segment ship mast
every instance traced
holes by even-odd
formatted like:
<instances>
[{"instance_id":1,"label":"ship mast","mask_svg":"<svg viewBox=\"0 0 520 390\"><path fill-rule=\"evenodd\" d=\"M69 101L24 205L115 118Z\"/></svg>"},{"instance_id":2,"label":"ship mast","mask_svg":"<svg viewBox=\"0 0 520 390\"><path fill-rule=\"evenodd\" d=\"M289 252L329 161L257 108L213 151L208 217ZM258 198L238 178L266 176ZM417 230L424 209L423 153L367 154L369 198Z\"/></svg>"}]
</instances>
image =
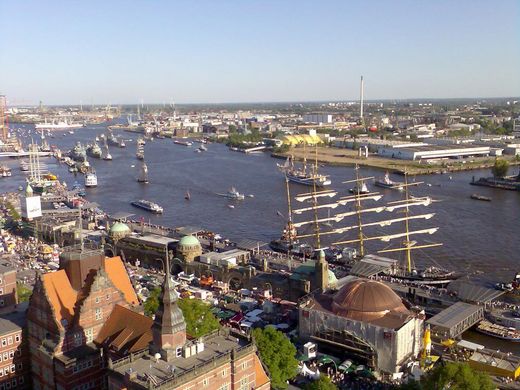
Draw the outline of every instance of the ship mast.
<instances>
[{"instance_id":1,"label":"ship mast","mask_svg":"<svg viewBox=\"0 0 520 390\"><path fill-rule=\"evenodd\" d=\"M316 181L318 177L318 173L317 171L318 167L317 148L317 143L315 149L315 160L313 170L313 195L314 217L315 233L316 247L315 249L317 250L321 248L320 237L320 229L318 219L318 212L317 205L318 207L318 202L316 194Z\"/></svg>"},{"instance_id":2,"label":"ship mast","mask_svg":"<svg viewBox=\"0 0 520 390\"><path fill-rule=\"evenodd\" d=\"M360 183L361 185L359 178L359 167L356 163L355 172L356 170L356 207L358 223L359 228L358 229L359 244L360 254L361 257L364 257L364 245L363 234L361 214L361 210L360 189ZM361 111L362 113L362 109L361 107Z\"/></svg>"},{"instance_id":3,"label":"ship mast","mask_svg":"<svg viewBox=\"0 0 520 390\"><path fill-rule=\"evenodd\" d=\"M406 170L404 175L405 179L405 196L406 206L404 210L405 216L405 225L406 239L404 243L406 250L406 256L407 268L409 275L412 271L412 265L411 252L410 247L411 249L411 244L409 234L409 198L408 179Z\"/></svg>"},{"instance_id":4,"label":"ship mast","mask_svg":"<svg viewBox=\"0 0 520 390\"><path fill-rule=\"evenodd\" d=\"M292 211L289 181L286 172L284 176L285 177L286 187L287 200L288 208L288 225L287 223L288 236L289 246L292 246L293 237L292 230L293 232Z\"/></svg>"}]
</instances>

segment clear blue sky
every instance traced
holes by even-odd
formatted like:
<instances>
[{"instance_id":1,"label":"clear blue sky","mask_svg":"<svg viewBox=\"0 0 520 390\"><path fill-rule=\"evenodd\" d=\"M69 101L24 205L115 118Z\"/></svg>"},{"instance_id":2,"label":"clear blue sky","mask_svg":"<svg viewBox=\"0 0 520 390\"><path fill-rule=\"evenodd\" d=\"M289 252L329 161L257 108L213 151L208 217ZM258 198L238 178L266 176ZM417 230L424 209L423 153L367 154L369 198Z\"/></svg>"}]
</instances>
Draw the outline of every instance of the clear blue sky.
<instances>
[{"instance_id":1,"label":"clear blue sky","mask_svg":"<svg viewBox=\"0 0 520 390\"><path fill-rule=\"evenodd\" d=\"M494 97L520 95L520 0L483 1L475 0L382 0L294 1L278 0L163 0L46 1L40 0L0 0L0 15L2 35L0 47L0 92L8 95L11 104L36 103L41 99L45 104L111 103L166 102L174 101L180 103L333 100L353 99L359 96L359 75L365 75L367 99L392 98Z\"/></svg>"}]
</instances>

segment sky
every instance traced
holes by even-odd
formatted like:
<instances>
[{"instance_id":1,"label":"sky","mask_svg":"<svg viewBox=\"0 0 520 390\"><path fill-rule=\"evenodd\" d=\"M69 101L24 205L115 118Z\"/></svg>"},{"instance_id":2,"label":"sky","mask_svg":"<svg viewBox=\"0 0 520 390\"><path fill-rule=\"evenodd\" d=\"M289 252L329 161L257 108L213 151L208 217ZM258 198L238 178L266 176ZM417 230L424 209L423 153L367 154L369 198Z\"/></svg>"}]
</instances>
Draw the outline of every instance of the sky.
<instances>
[{"instance_id":1,"label":"sky","mask_svg":"<svg viewBox=\"0 0 520 390\"><path fill-rule=\"evenodd\" d=\"M359 98L359 78L364 75L366 99L392 99L520 96L520 0L485 1L477 0L322 0L318 1L294 0L98 0L82 1L0 0L0 12L2 36L0 40L0 93L7 95L10 104L69 104L204 103L353 100Z\"/></svg>"}]
</instances>

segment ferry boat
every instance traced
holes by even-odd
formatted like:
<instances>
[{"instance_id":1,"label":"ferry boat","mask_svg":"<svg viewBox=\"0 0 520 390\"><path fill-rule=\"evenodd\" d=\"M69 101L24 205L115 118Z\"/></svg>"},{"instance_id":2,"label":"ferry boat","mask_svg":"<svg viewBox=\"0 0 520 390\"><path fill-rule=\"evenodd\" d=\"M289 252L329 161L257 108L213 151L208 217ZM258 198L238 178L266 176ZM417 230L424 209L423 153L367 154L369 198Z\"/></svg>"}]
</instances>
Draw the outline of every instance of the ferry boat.
<instances>
[{"instance_id":1,"label":"ferry boat","mask_svg":"<svg viewBox=\"0 0 520 390\"><path fill-rule=\"evenodd\" d=\"M487 335L493 337L513 342L520 342L520 332L514 328L510 327L506 327L498 324L493 323L487 320L482 320L479 324L476 329L479 332Z\"/></svg>"},{"instance_id":2,"label":"ferry boat","mask_svg":"<svg viewBox=\"0 0 520 390\"><path fill-rule=\"evenodd\" d=\"M86 153L90 156L96 158L101 158L102 154L102 151L97 142L93 142L95 143L89 145L86 150Z\"/></svg>"},{"instance_id":3,"label":"ferry boat","mask_svg":"<svg viewBox=\"0 0 520 390\"><path fill-rule=\"evenodd\" d=\"M324 187L330 185L331 185L331 180L324 175L316 174L307 171L306 159L304 159L303 167L299 168L295 167L292 155L290 156L283 165L277 164L281 172L284 173L288 180L292 182L308 186Z\"/></svg>"},{"instance_id":4,"label":"ferry boat","mask_svg":"<svg viewBox=\"0 0 520 390\"><path fill-rule=\"evenodd\" d=\"M184 146L188 146L186 147L192 146L192 142L187 141L175 140L174 139L174 144L182 145Z\"/></svg>"},{"instance_id":5,"label":"ferry boat","mask_svg":"<svg viewBox=\"0 0 520 390\"><path fill-rule=\"evenodd\" d=\"M159 214L163 212L163 208L157 204L153 202L146 200L141 200L143 199L136 201L132 201L131 204L132 206L144 209L144 210Z\"/></svg>"},{"instance_id":6,"label":"ferry boat","mask_svg":"<svg viewBox=\"0 0 520 390\"><path fill-rule=\"evenodd\" d=\"M400 182L395 182L390 179L389 174L387 171L383 179L381 179L375 180L375 186L376 186L389 189L393 189L401 191L405 190L404 189L404 183Z\"/></svg>"},{"instance_id":7,"label":"ferry boat","mask_svg":"<svg viewBox=\"0 0 520 390\"><path fill-rule=\"evenodd\" d=\"M98 184L97 177L96 173L92 170L90 171L85 173L85 187L89 188L93 187L97 187Z\"/></svg>"},{"instance_id":8,"label":"ferry boat","mask_svg":"<svg viewBox=\"0 0 520 390\"><path fill-rule=\"evenodd\" d=\"M243 200L245 199L245 195L238 192L235 188L236 187L231 187L229 191L228 189L228 192L223 194L221 193L216 194L230 199L237 200Z\"/></svg>"}]
</instances>

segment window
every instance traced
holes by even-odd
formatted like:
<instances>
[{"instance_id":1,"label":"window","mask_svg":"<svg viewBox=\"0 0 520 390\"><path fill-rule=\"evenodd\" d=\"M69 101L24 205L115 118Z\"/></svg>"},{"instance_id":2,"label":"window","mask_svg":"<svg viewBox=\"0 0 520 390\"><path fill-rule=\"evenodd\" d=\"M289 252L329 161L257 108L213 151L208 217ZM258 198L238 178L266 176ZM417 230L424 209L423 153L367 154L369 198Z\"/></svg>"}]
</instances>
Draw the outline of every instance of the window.
<instances>
[{"instance_id":1,"label":"window","mask_svg":"<svg viewBox=\"0 0 520 390\"><path fill-rule=\"evenodd\" d=\"M11 373L14 373L16 370L16 368L14 364L12 365L11 366Z\"/></svg>"},{"instance_id":2,"label":"window","mask_svg":"<svg viewBox=\"0 0 520 390\"><path fill-rule=\"evenodd\" d=\"M4 302L5 303L3 299L1 300L0 301L0 306L4 306Z\"/></svg>"},{"instance_id":3,"label":"window","mask_svg":"<svg viewBox=\"0 0 520 390\"><path fill-rule=\"evenodd\" d=\"M229 390L230 386L227 382L225 385L224 383L221 387L220 386L218 390Z\"/></svg>"},{"instance_id":4,"label":"window","mask_svg":"<svg viewBox=\"0 0 520 390\"><path fill-rule=\"evenodd\" d=\"M203 380L203 386L205 387L209 385L209 380L210 379L206 378L204 379Z\"/></svg>"},{"instance_id":5,"label":"window","mask_svg":"<svg viewBox=\"0 0 520 390\"><path fill-rule=\"evenodd\" d=\"M9 357L11 360L14 356L14 352L16 351L12 350L9 352Z\"/></svg>"},{"instance_id":6,"label":"window","mask_svg":"<svg viewBox=\"0 0 520 390\"><path fill-rule=\"evenodd\" d=\"M227 374L227 370L225 368L222 372L222 377L225 378Z\"/></svg>"},{"instance_id":7,"label":"window","mask_svg":"<svg viewBox=\"0 0 520 390\"><path fill-rule=\"evenodd\" d=\"M17 367L19 370L22 369L22 363L18 363L17 366Z\"/></svg>"},{"instance_id":8,"label":"window","mask_svg":"<svg viewBox=\"0 0 520 390\"><path fill-rule=\"evenodd\" d=\"M76 332L73 337L74 337L73 343L75 344L73 345L77 347L82 345L82 336L80 332Z\"/></svg>"},{"instance_id":9,"label":"window","mask_svg":"<svg viewBox=\"0 0 520 390\"><path fill-rule=\"evenodd\" d=\"M3 355L3 359L4 361L8 359L8 354L6 351Z\"/></svg>"},{"instance_id":10,"label":"window","mask_svg":"<svg viewBox=\"0 0 520 390\"><path fill-rule=\"evenodd\" d=\"M23 384L24 382L24 377L23 376L19 378L19 384Z\"/></svg>"},{"instance_id":11,"label":"window","mask_svg":"<svg viewBox=\"0 0 520 390\"><path fill-rule=\"evenodd\" d=\"M176 351L176 357L181 357L182 355L182 348L180 347L178 347Z\"/></svg>"},{"instance_id":12,"label":"window","mask_svg":"<svg viewBox=\"0 0 520 390\"><path fill-rule=\"evenodd\" d=\"M95 303L99 303L100 301L99 297L96 297L95 299Z\"/></svg>"},{"instance_id":13,"label":"window","mask_svg":"<svg viewBox=\"0 0 520 390\"><path fill-rule=\"evenodd\" d=\"M95 319L97 320L101 320L103 317L102 313L102 309L100 308L96 308L95 313Z\"/></svg>"},{"instance_id":14,"label":"window","mask_svg":"<svg viewBox=\"0 0 520 390\"><path fill-rule=\"evenodd\" d=\"M4 293L3 288L0 288L0 294L3 294Z\"/></svg>"},{"instance_id":15,"label":"window","mask_svg":"<svg viewBox=\"0 0 520 390\"><path fill-rule=\"evenodd\" d=\"M3 279L1 277L0 279L0 285L4 284L3 283Z\"/></svg>"},{"instance_id":16,"label":"window","mask_svg":"<svg viewBox=\"0 0 520 390\"><path fill-rule=\"evenodd\" d=\"M2 369L0 369L0 376L1 378L4 374L4 370Z\"/></svg>"},{"instance_id":17,"label":"window","mask_svg":"<svg viewBox=\"0 0 520 390\"><path fill-rule=\"evenodd\" d=\"M15 335L15 342L20 342L21 338L20 339L20 334L16 334L18 335Z\"/></svg>"},{"instance_id":18,"label":"window","mask_svg":"<svg viewBox=\"0 0 520 390\"><path fill-rule=\"evenodd\" d=\"M13 338L11 335L8 339L8 345L12 345L13 343Z\"/></svg>"},{"instance_id":19,"label":"window","mask_svg":"<svg viewBox=\"0 0 520 390\"><path fill-rule=\"evenodd\" d=\"M248 390L248 382L247 378L243 378L240 382L240 390Z\"/></svg>"},{"instance_id":20,"label":"window","mask_svg":"<svg viewBox=\"0 0 520 390\"><path fill-rule=\"evenodd\" d=\"M110 294L108 294L107 293L106 298L107 301L110 300Z\"/></svg>"},{"instance_id":21,"label":"window","mask_svg":"<svg viewBox=\"0 0 520 390\"><path fill-rule=\"evenodd\" d=\"M6 338L3 338L1 342L2 344L2 346L6 346L7 345L7 341Z\"/></svg>"},{"instance_id":22,"label":"window","mask_svg":"<svg viewBox=\"0 0 520 390\"><path fill-rule=\"evenodd\" d=\"M12 386L13 388L17 387L17 379L15 378L13 378L12 382Z\"/></svg>"},{"instance_id":23,"label":"window","mask_svg":"<svg viewBox=\"0 0 520 390\"><path fill-rule=\"evenodd\" d=\"M247 367L247 363L245 362L244 361L241 365L242 370L245 370Z\"/></svg>"},{"instance_id":24,"label":"window","mask_svg":"<svg viewBox=\"0 0 520 390\"><path fill-rule=\"evenodd\" d=\"M89 328L85 330L86 342L89 343L93 341L93 329L91 328Z\"/></svg>"}]
</instances>

